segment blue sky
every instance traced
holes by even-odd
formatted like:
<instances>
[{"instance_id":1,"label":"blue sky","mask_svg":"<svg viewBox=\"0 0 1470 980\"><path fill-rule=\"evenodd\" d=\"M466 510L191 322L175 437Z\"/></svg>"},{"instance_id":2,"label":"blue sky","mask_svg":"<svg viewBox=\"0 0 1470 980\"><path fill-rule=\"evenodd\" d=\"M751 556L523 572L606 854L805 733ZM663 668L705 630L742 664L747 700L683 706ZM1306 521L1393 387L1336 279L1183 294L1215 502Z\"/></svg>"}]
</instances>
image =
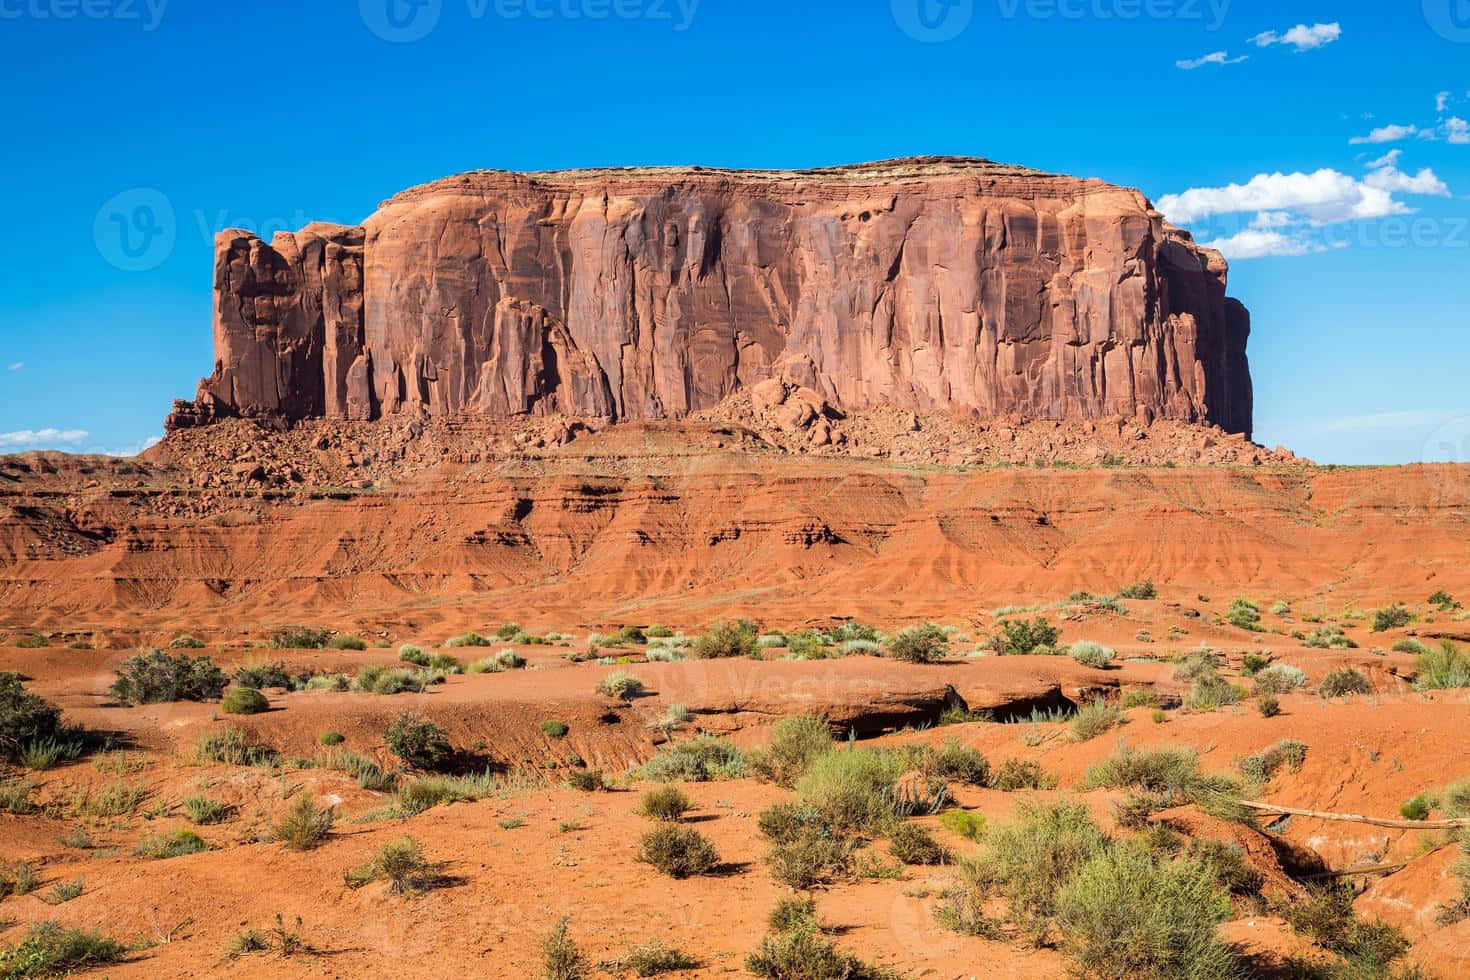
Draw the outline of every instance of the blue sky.
<instances>
[{"instance_id":1,"label":"blue sky","mask_svg":"<svg viewBox=\"0 0 1470 980\"><path fill-rule=\"evenodd\" d=\"M614 164L799 167L929 153L977 155L1136 186L1234 255L1231 290L1252 308L1257 438L1332 463L1470 459L1470 76L1470 0L1270 3L1256 0L602 0L272 0L0 0L0 55L10 81L0 93L11 148L0 160L8 221L0 252L0 452L38 446L126 452L157 436L171 399L190 396L211 364L212 232L237 225L268 233L317 219L358 222L399 188L469 168L539 169ZM154 219L123 236L109 218L142 205Z\"/></svg>"}]
</instances>

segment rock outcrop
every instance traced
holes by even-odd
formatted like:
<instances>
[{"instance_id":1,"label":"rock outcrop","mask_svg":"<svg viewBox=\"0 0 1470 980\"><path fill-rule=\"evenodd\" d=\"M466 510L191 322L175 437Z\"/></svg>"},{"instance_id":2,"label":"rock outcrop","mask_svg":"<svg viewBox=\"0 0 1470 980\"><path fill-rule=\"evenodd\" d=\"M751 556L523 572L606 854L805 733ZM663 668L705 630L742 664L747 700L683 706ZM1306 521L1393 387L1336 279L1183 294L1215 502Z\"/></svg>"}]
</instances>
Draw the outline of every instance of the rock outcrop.
<instances>
[{"instance_id":1,"label":"rock outcrop","mask_svg":"<svg viewBox=\"0 0 1470 980\"><path fill-rule=\"evenodd\" d=\"M886 407L1013 422L1121 417L1210 423L1249 436L1253 400L1247 361L1248 313L1225 295L1227 264L1166 222L1138 190L970 159L926 158L812 171L750 172L658 168L544 173L472 172L402 192L357 228L316 223L266 242L244 231L224 231L215 240L215 368L192 403L176 403L171 430L231 416L271 420L550 415L617 420L685 417L772 378L816 392L836 413Z\"/></svg>"}]
</instances>

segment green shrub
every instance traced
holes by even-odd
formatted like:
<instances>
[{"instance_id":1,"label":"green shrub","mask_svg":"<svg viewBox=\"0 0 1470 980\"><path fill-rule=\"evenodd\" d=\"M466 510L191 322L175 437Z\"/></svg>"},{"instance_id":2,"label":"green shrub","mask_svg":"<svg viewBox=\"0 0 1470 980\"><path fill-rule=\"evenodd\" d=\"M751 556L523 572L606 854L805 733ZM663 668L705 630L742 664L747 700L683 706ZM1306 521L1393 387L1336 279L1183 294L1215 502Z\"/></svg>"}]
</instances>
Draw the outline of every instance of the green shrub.
<instances>
[{"instance_id":1,"label":"green shrub","mask_svg":"<svg viewBox=\"0 0 1470 980\"><path fill-rule=\"evenodd\" d=\"M1254 632L1262 632L1263 628L1260 624L1261 616L1259 606L1252 601L1242 598L1236 598L1233 603L1226 617L1227 622L1238 628Z\"/></svg>"},{"instance_id":2,"label":"green shrub","mask_svg":"<svg viewBox=\"0 0 1470 980\"><path fill-rule=\"evenodd\" d=\"M1075 661L1084 666L1099 669L1107 669L1116 657L1116 652L1111 648L1092 641L1080 641L1071 645L1067 650L1068 655Z\"/></svg>"},{"instance_id":3,"label":"green shrub","mask_svg":"<svg viewBox=\"0 0 1470 980\"><path fill-rule=\"evenodd\" d=\"M1308 679L1306 674L1296 667L1285 664L1274 664L1257 672L1254 677L1254 689L1257 694L1285 694L1305 686Z\"/></svg>"},{"instance_id":4,"label":"green shrub","mask_svg":"<svg viewBox=\"0 0 1470 980\"><path fill-rule=\"evenodd\" d=\"M741 750L728 740L710 735L701 735L663 746L653 758L635 771L635 776L657 782L689 781L698 782L741 777L745 774L746 764Z\"/></svg>"},{"instance_id":5,"label":"green shrub","mask_svg":"<svg viewBox=\"0 0 1470 980\"><path fill-rule=\"evenodd\" d=\"M356 688L361 691L378 695L389 696L405 693L420 693L430 684L443 678L422 670L418 672L404 668L389 669L372 665L361 667L355 683Z\"/></svg>"},{"instance_id":6,"label":"green shrub","mask_svg":"<svg viewBox=\"0 0 1470 980\"><path fill-rule=\"evenodd\" d=\"M1459 603L1451 596L1443 590L1438 590L1427 599L1429 604L1435 606L1442 612L1449 612L1461 608Z\"/></svg>"},{"instance_id":7,"label":"green shrub","mask_svg":"<svg viewBox=\"0 0 1470 980\"><path fill-rule=\"evenodd\" d=\"M1372 687L1366 676L1354 668L1340 668L1325 676L1318 686L1318 694L1324 698L1337 698L1346 696L1371 693Z\"/></svg>"},{"instance_id":8,"label":"green shrub","mask_svg":"<svg viewBox=\"0 0 1470 980\"><path fill-rule=\"evenodd\" d=\"M1124 711L1142 707L1155 708L1159 703L1158 695L1152 691L1140 688L1133 688L1125 691L1121 700L1120 706Z\"/></svg>"},{"instance_id":9,"label":"green shrub","mask_svg":"<svg viewBox=\"0 0 1470 980\"><path fill-rule=\"evenodd\" d=\"M1420 690L1432 690L1455 689L1470 687L1470 657L1463 653L1460 648L1450 641L1443 641L1438 649L1426 650L1418 656L1416 686Z\"/></svg>"},{"instance_id":10,"label":"green shrub","mask_svg":"<svg viewBox=\"0 0 1470 980\"><path fill-rule=\"evenodd\" d=\"M126 659L117 672L117 679L109 688L110 694L124 705L145 704L185 701L207 701L219 698L228 684L228 677L208 657L192 658L186 655L171 656L163 651L152 650Z\"/></svg>"},{"instance_id":11,"label":"green shrub","mask_svg":"<svg viewBox=\"0 0 1470 980\"><path fill-rule=\"evenodd\" d=\"M47 635L37 632L33 632L29 634L21 637L15 641L15 646L22 649L40 649L50 646L50 640Z\"/></svg>"},{"instance_id":12,"label":"green shrub","mask_svg":"<svg viewBox=\"0 0 1470 980\"><path fill-rule=\"evenodd\" d=\"M1105 850L1106 840L1085 805L1062 802L1040 804L1024 802L1015 821L997 828L988 834L981 861L984 877L1006 901L1009 914L1025 938L1037 945L1045 941L1057 911L1061 889L1073 875Z\"/></svg>"},{"instance_id":13,"label":"green shrub","mask_svg":"<svg viewBox=\"0 0 1470 980\"><path fill-rule=\"evenodd\" d=\"M1409 625L1413 618L1409 610L1401 604L1395 604L1379 609L1373 614L1372 632L1383 632L1393 629L1401 628Z\"/></svg>"},{"instance_id":14,"label":"green shrub","mask_svg":"<svg viewBox=\"0 0 1470 980\"><path fill-rule=\"evenodd\" d=\"M591 967L587 959L569 935L569 917L562 917L549 935L542 943L542 967L544 980L584 980L590 975Z\"/></svg>"},{"instance_id":15,"label":"green shrub","mask_svg":"<svg viewBox=\"0 0 1470 980\"><path fill-rule=\"evenodd\" d=\"M1047 790L1057 788L1057 778L1048 773L1037 762L1012 758L1005 761L996 772L991 781L991 788L1006 792L1015 792L1025 790Z\"/></svg>"},{"instance_id":16,"label":"green shrub","mask_svg":"<svg viewBox=\"0 0 1470 980\"><path fill-rule=\"evenodd\" d=\"M1054 648L1060 638L1061 630L1053 626L1043 616L1029 620L1003 621L998 624L997 632L992 636L991 645L996 655L1025 655L1037 652L1039 648Z\"/></svg>"},{"instance_id":17,"label":"green shrub","mask_svg":"<svg viewBox=\"0 0 1470 980\"><path fill-rule=\"evenodd\" d=\"M602 679L597 686L598 692L612 698L627 701L631 701L645 693L644 683L637 677L625 671L614 671Z\"/></svg>"},{"instance_id":18,"label":"green shrub","mask_svg":"<svg viewBox=\"0 0 1470 980\"><path fill-rule=\"evenodd\" d=\"M1177 663L1173 672L1174 680L1182 682L1196 682L1203 679L1218 677L1220 661L1214 653L1207 650L1202 650L1189 655Z\"/></svg>"},{"instance_id":19,"label":"green shrub","mask_svg":"<svg viewBox=\"0 0 1470 980\"><path fill-rule=\"evenodd\" d=\"M0 759L18 761L25 746L59 738L62 732L60 710L40 696L24 689L21 675L11 672L0 672Z\"/></svg>"},{"instance_id":20,"label":"green shrub","mask_svg":"<svg viewBox=\"0 0 1470 980\"><path fill-rule=\"evenodd\" d=\"M809 896L803 897L790 896L779 899L768 915L767 923L770 931L778 933L797 928L819 929L817 905L815 899Z\"/></svg>"},{"instance_id":21,"label":"green shrub","mask_svg":"<svg viewBox=\"0 0 1470 980\"><path fill-rule=\"evenodd\" d=\"M827 834L828 830L820 811L810 806L791 801L777 803L761 811L758 816L758 829L762 836L775 843L787 843L809 834Z\"/></svg>"},{"instance_id":22,"label":"green shrub","mask_svg":"<svg viewBox=\"0 0 1470 980\"><path fill-rule=\"evenodd\" d=\"M1097 737L1118 726L1125 720L1122 711L1100 699L1079 709L1070 724L1077 741L1087 741Z\"/></svg>"},{"instance_id":23,"label":"green shrub","mask_svg":"<svg viewBox=\"0 0 1470 980\"><path fill-rule=\"evenodd\" d=\"M933 663L943 659L949 654L948 636L942 627L927 621L921 625L904 629L889 642L886 653L888 657L908 663L923 664Z\"/></svg>"},{"instance_id":24,"label":"green shrub","mask_svg":"<svg viewBox=\"0 0 1470 980\"><path fill-rule=\"evenodd\" d=\"M45 898L48 904L55 906L75 899L83 894L85 887L85 879L82 875L69 881L56 884Z\"/></svg>"},{"instance_id":25,"label":"green shrub","mask_svg":"<svg viewBox=\"0 0 1470 980\"><path fill-rule=\"evenodd\" d=\"M222 712L226 714L252 715L268 711L270 707L268 699L256 689L245 687L238 687L231 690L224 698L221 705Z\"/></svg>"},{"instance_id":26,"label":"green shrub","mask_svg":"<svg viewBox=\"0 0 1470 980\"><path fill-rule=\"evenodd\" d=\"M20 861L12 865L0 859L0 899L13 895L26 895L32 893L38 885L39 879L35 868L30 862Z\"/></svg>"},{"instance_id":27,"label":"green shrub","mask_svg":"<svg viewBox=\"0 0 1470 980\"><path fill-rule=\"evenodd\" d=\"M407 663L423 667L428 666L430 662L430 657L422 648L408 643L400 647L398 654L400 662Z\"/></svg>"},{"instance_id":28,"label":"green shrub","mask_svg":"<svg viewBox=\"0 0 1470 980\"><path fill-rule=\"evenodd\" d=\"M682 790L672 786L662 786L642 794L638 814L654 820L666 822L678 822L692 806L691 800Z\"/></svg>"},{"instance_id":29,"label":"green shrub","mask_svg":"<svg viewBox=\"0 0 1470 980\"><path fill-rule=\"evenodd\" d=\"M1399 810L1401 816L1406 820L1421 821L1428 819L1433 807L1433 799L1427 794L1421 793L1402 804Z\"/></svg>"},{"instance_id":30,"label":"green shrub","mask_svg":"<svg viewBox=\"0 0 1470 980\"><path fill-rule=\"evenodd\" d=\"M655 940L632 947L618 960L606 965L619 971L630 972L639 977L651 977L673 972L693 969L699 966L699 960L682 950L665 945L662 941Z\"/></svg>"},{"instance_id":31,"label":"green shrub","mask_svg":"<svg viewBox=\"0 0 1470 980\"><path fill-rule=\"evenodd\" d=\"M279 757L274 750L256 743L246 733L234 728L227 728L202 736L196 747L197 755L203 760L232 765L269 765Z\"/></svg>"},{"instance_id":32,"label":"green shrub","mask_svg":"<svg viewBox=\"0 0 1470 980\"><path fill-rule=\"evenodd\" d=\"M540 723L540 731L548 737L557 739L564 738L569 732L569 726L562 722L553 720L545 720Z\"/></svg>"},{"instance_id":33,"label":"green shrub","mask_svg":"<svg viewBox=\"0 0 1470 980\"><path fill-rule=\"evenodd\" d=\"M411 767L427 770L435 770L447 763L452 755L452 749L446 731L416 712L406 711L396 716L383 735L391 751Z\"/></svg>"},{"instance_id":34,"label":"green shrub","mask_svg":"<svg viewBox=\"0 0 1470 980\"><path fill-rule=\"evenodd\" d=\"M403 894L427 890L439 883L440 877L435 866L427 860L418 841L407 835L384 844L370 862L347 873L345 880L349 887L358 888L379 880L388 882L390 893Z\"/></svg>"},{"instance_id":35,"label":"green shrub","mask_svg":"<svg viewBox=\"0 0 1470 980\"><path fill-rule=\"evenodd\" d=\"M101 966L122 962L130 951L127 946L101 934L62 927L53 921L31 925L18 943L0 950L0 978L7 980L25 980L29 978L62 977Z\"/></svg>"},{"instance_id":36,"label":"green shrub","mask_svg":"<svg viewBox=\"0 0 1470 980\"><path fill-rule=\"evenodd\" d=\"M292 626L273 631L269 639L269 646L278 649L322 649L326 647L331 635L327 630L308 627Z\"/></svg>"},{"instance_id":37,"label":"green shrub","mask_svg":"<svg viewBox=\"0 0 1470 980\"><path fill-rule=\"evenodd\" d=\"M1269 657L1254 653L1245 653L1242 659L1241 673L1246 676L1253 676L1270 665Z\"/></svg>"},{"instance_id":38,"label":"green shrub","mask_svg":"<svg viewBox=\"0 0 1470 980\"><path fill-rule=\"evenodd\" d=\"M1139 846L1119 843L1094 854L1056 894L1056 919L1065 949L1072 955L1083 975L1114 980L1172 980L1183 976L1199 980L1233 980L1242 974L1232 952L1219 938L1218 927L1230 917L1230 900L1204 866L1194 861L1161 861Z\"/></svg>"},{"instance_id":39,"label":"green shrub","mask_svg":"<svg viewBox=\"0 0 1470 980\"><path fill-rule=\"evenodd\" d=\"M233 684L237 687L259 690L265 688L292 688L294 679L287 673L283 662L274 662L241 666L237 669L232 679Z\"/></svg>"},{"instance_id":40,"label":"green shrub","mask_svg":"<svg viewBox=\"0 0 1470 980\"><path fill-rule=\"evenodd\" d=\"M169 859L201 852L208 849L207 843L193 831L185 828L179 828L174 830L153 835L141 841L135 852L138 856L153 859Z\"/></svg>"},{"instance_id":41,"label":"green shrub","mask_svg":"<svg viewBox=\"0 0 1470 980\"><path fill-rule=\"evenodd\" d=\"M1396 980L1410 980L1424 975L1412 971L1394 972L1390 966L1408 951L1410 943L1399 931L1384 922L1365 922L1356 918L1353 909L1355 894L1350 887L1309 888L1306 896L1281 905L1279 910L1294 930L1306 936L1323 948L1345 958L1342 962L1329 966L1328 976L1345 980L1375 980L1392 977Z\"/></svg>"},{"instance_id":42,"label":"green shrub","mask_svg":"<svg viewBox=\"0 0 1470 980\"><path fill-rule=\"evenodd\" d=\"M468 672L472 674L499 673L524 668L526 664L526 660L511 649L506 649L491 657L484 658L474 661L468 668Z\"/></svg>"},{"instance_id":43,"label":"green shrub","mask_svg":"<svg viewBox=\"0 0 1470 980\"><path fill-rule=\"evenodd\" d=\"M206 646L204 642L191 635L186 633L179 636L169 643L169 649L202 649Z\"/></svg>"},{"instance_id":44,"label":"green shrub","mask_svg":"<svg viewBox=\"0 0 1470 980\"><path fill-rule=\"evenodd\" d=\"M951 809L943 812L939 818L939 824L962 838L973 841L977 840L985 833L987 822L983 814L957 809Z\"/></svg>"},{"instance_id":45,"label":"green shrub","mask_svg":"<svg viewBox=\"0 0 1470 980\"><path fill-rule=\"evenodd\" d=\"M926 746L917 763L917 768L927 776L974 786L987 786L990 778L990 766L986 757L978 750L967 745L957 736L951 736L936 748Z\"/></svg>"},{"instance_id":46,"label":"green shrub","mask_svg":"<svg viewBox=\"0 0 1470 980\"><path fill-rule=\"evenodd\" d=\"M355 634L339 634L330 638L327 644L328 648L337 650L364 651L368 646L363 638Z\"/></svg>"},{"instance_id":47,"label":"green shrub","mask_svg":"<svg viewBox=\"0 0 1470 980\"><path fill-rule=\"evenodd\" d=\"M233 808L225 803L204 797L197 796L186 798L181 802L187 817L194 823L200 825L211 825L221 823L228 819L233 812Z\"/></svg>"},{"instance_id":48,"label":"green shrub","mask_svg":"<svg viewBox=\"0 0 1470 980\"><path fill-rule=\"evenodd\" d=\"M1146 811L1155 811L1192 803L1214 816L1238 820L1248 819L1247 813L1238 806L1240 786L1228 777L1206 775L1200 769L1197 755L1191 750L1174 746L1134 749L1125 746L1121 751L1089 767L1084 782L1085 788L1107 788L1132 790L1136 795L1135 802L1147 803Z\"/></svg>"},{"instance_id":49,"label":"green shrub","mask_svg":"<svg viewBox=\"0 0 1470 980\"><path fill-rule=\"evenodd\" d=\"M818 823L804 826L794 823L783 831L787 836L774 840L765 860L774 881L796 890L809 890L850 872L856 842L844 835L830 833Z\"/></svg>"},{"instance_id":50,"label":"green shrub","mask_svg":"<svg viewBox=\"0 0 1470 980\"><path fill-rule=\"evenodd\" d=\"M897 825L889 834L890 852L895 859L909 865L935 865L947 863L951 857L949 851L937 842L929 831L915 824L905 822Z\"/></svg>"},{"instance_id":51,"label":"green shrub","mask_svg":"<svg viewBox=\"0 0 1470 980\"><path fill-rule=\"evenodd\" d=\"M651 865L664 874L677 879L705 874L714 869L720 860L713 844L703 835L694 829L666 823L644 834L640 842L638 860Z\"/></svg>"},{"instance_id":52,"label":"green shrub","mask_svg":"<svg viewBox=\"0 0 1470 980\"><path fill-rule=\"evenodd\" d=\"M1304 743L1292 740L1280 740L1263 752L1238 760L1237 765L1243 776L1252 783L1265 783L1270 781L1281 768L1286 767L1294 771L1299 770L1305 762L1307 747Z\"/></svg>"},{"instance_id":53,"label":"green shrub","mask_svg":"<svg viewBox=\"0 0 1470 980\"><path fill-rule=\"evenodd\" d=\"M332 747L340 745L345 742L345 738L341 733L330 730L323 733L319 738L319 742L324 746Z\"/></svg>"},{"instance_id":54,"label":"green shrub","mask_svg":"<svg viewBox=\"0 0 1470 980\"><path fill-rule=\"evenodd\" d=\"M1190 838L1183 850L1183 855L1186 859L1198 862L1215 882L1233 894L1244 895L1257 895L1265 881L1264 876L1251 865L1244 850L1237 844L1215 839Z\"/></svg>"},{"instance_id":55,"label":"green shrub","mask_svg":"<svg viewBox=\"0 0 1470 980\"><path fill-rule=\"evenodd\" d=\"M452 655L445 653L439 653L429 658L427 667L429 671L442 673L447 675L452 674L462 674L466 671L460 660Z\"/></svg>"},{"instance_id":56,"label":"green shrub","mask_svg":"<svg viewBox=\"0 0 1470 980\"><path fill-rule=\"evenodd\" d=\"M1221 707L1238 704L1245 692L1239 687L1217 676L1206 676L1197 680L1186 700L1187 707L1196 711L1212 711Z\"/></svg>"},{"instance_id":57,"label":"green shrub","mask_svg":"<svg viewBox=\"0 0 1470 980\"><path fill-rule=\"evenodd\" d=\"M334 822L334 814L331 808L318 808L308 795L300 795L283 816L271 826L271 839L282 844L286 849L299 852L311 850L321 845L330 835Z\"/></svg>"},{"instance_id":58,"label":"green shrub","mask_svg":"<svg viewBox=\"0 0 1470 980\"><path fill-rule=\"evenodd\" d=\"M690 646L690 654L696 659L709 659L758 656L760 629L756 624L747 620L718 622L696 638Z\"/></svg>"},{"instance_id":59,"label":"green shrub","mask_svg":"<svg viewBox=\"0 0 1470 980\"><path fill-rule=\"evenodd\" d=\"M828 826L842 830L862 830L880 833L898 818L938 811L946 798L945 787L925 780L925 785L901 791L897 783L910 770L913 757L907 752L885 749L850 748L818 757L795 787L798 802L820 812Z\"/></svg>"},{"instance_id":60,"label":"green shrub","mask_svg":"<svg viewBox=\"0 0 1470 980\"><path fill-rule=\"evenodd\" d=\"M1302 643L1307 647L1323 649L1352 649L1357 647L1357 643L1350 639L1340 627L1324 625L1316 628L1309 634L1302 638Z\"/></svg>"},{"instance_id":61,"label":"green shrub","mask_svg":"<svg viewBox=\"0 0 1470 980\"><path fill-rule=\"evenodd\" d=\"M584 792L599 792L608 788L603 770L598 769L574 769L568 774L567 783L571 788Z\"/></svg>"},{"instance_id":62,"label":"green shrub","mask_svg":"<svg viewBox=\"0 0 1470 980\"><path fill-rule=\"evenodd\" d=\"M753 775L791 789L798 779L806 773L816 759L835 750L833 740L825 722L818 718L809 716L797 716L784 719L774 726L768 747L750 757L749 767Z\"/></svg>"},{"instance_id":63,"label":"green shrub","mask_svg":"<svg viewBox=\"0 0 1470 980\"><path fill-rule=\"evenodd\" d=\"M799 927L785 932L766 936L758 949L746 958L745 969L754 976L768 980L882 980L892 975L867 964L852 955L840 952L832 943L808 927Z\"/></svg>"},{"instance_id":64,"label":"green shrub","mask_svg":"<svg viewBox=\"0 0 1470 980\"><path fill-rule=\"evenodd\" d=\"M474 632L471 632L448 639L444 645L450 648L475 647L487 647L493 644L494 640L482 636Z\"/></svg>"},{"instance_id":65,"label":"green shrub","mask_svg":"<svg viewBox=\"0 0 1470 980\"><path fill-rule=\"evenodd\" d=\"M1153 582L1149 580L1143 580L1123 588L1119 594L1120 598L1134 600L1151 600L1157 598L1157 591Z\"/></svg>"},{"instance_id":66,"label":"green shrub","mask_svg":"<svg viewBox=\"0 0 1470 980\"><path fill-rule=\"evenodd\" d=\"M1256 699L1256 705L1258 710L1262 717L1269 718L1278 716L1281 711L1280 700L1274 695L1261 694Z\"/></svg>"}]
</instances>

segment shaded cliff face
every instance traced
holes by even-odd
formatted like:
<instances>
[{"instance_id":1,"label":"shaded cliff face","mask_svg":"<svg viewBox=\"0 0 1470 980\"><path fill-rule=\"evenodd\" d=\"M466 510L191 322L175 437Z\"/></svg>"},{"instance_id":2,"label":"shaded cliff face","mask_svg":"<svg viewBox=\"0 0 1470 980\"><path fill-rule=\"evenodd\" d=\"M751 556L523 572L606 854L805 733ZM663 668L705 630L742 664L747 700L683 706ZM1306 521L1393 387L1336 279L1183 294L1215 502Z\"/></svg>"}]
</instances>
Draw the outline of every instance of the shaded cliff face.
<instances>
[{"instance_id":1,"label":"shaded cliff face","mask_svg":"<svg viewBox=\"0 0 1470 980\"><path fill-rule=\"evenodd\" d=\"M388 201L360 227L315 224L267 243L244 231L221 232L215 245L215 371L169 419L174 429L232 415L268 419L563 415L619 420L682 417L774 376L815 389L840 411L888 406L1021 421L1125 416L1214 423L1231 432L1251 432L1251 387L1245 352L1250 323L1243 307L1225 297L1226 263L1167 224L1138 191L978 161L930 158L800 173L657 169L521 174L477 171L412 189Z\"/></svg>"}]
</instances>

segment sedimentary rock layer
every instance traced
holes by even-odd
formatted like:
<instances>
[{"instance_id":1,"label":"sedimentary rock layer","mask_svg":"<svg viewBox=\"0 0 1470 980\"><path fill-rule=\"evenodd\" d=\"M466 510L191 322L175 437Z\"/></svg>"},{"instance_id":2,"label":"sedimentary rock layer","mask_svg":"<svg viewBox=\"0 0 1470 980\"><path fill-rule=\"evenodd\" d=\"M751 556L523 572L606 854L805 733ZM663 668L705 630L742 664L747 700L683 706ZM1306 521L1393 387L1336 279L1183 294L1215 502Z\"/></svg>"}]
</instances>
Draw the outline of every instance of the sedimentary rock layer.
<instances>
[{"instance_id":1,"label":"sedimentary rock layer","mask_svg":"<svg viewBox=\"0 0 1470 980\"><path fill-rule=\"evenodd\" d=\"M771 377L812 388L838 412L886 406L1019 421L1122 416L1204 422L1249 435L1252 399L1247 359L1248 313L1226 295L1226 263L1167 223L1138 190L969 159L929 158L813 171L787 172L639 169L528 174L476 171L404 191L358 227L316 224L265 242L245 231L223 231L216 240L214 336L217 362L193 403L177 403L171 428L235 416L268 419L563 415L617 420L684 417Z\"/></svg>"}]
</instances>

